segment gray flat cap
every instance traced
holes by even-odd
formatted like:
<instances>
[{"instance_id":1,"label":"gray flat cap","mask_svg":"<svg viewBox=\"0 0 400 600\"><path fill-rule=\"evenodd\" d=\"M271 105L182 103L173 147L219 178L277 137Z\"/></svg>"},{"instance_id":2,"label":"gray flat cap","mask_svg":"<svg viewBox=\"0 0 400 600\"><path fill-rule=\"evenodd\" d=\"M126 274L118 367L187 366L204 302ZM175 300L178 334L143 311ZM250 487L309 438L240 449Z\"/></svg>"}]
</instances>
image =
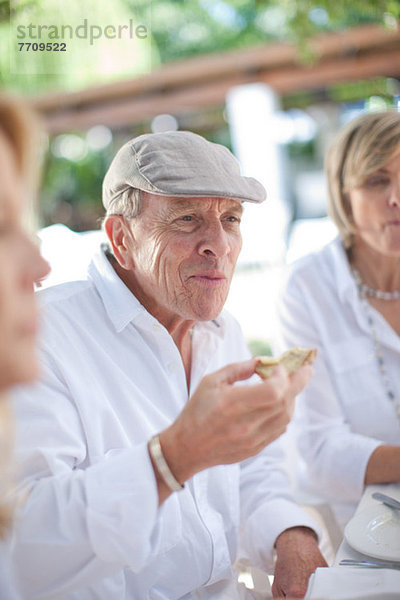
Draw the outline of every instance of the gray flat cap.
<instances>
[{"instance_id":1,"label":"gray flat cap","mask_svg":"<svg viewBox=\"0 0 400 600\"><path fill-rule=\"evenodd\" d=\"M220 197L259 203L266 199L265 188L255 179L241 175L238 161L226 147L208 141L196 134L186 131L173 131L161 133L146 134L130 140L118 151L107 172L103 184L103 203L106 209L127 189L134 188L157 195L176 197Z\"/></svg>"}]
</instances>

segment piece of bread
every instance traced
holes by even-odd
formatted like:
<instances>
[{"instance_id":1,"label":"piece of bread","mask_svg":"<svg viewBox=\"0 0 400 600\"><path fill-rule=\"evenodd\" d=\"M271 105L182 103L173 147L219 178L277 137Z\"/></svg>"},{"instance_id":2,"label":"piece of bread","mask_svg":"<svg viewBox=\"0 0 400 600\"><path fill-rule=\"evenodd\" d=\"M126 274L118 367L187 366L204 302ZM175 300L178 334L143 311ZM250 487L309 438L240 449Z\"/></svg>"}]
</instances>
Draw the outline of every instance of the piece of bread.
<instances>
[{"instance_id":1,"label":"piece of bread","mask_svg":"<svg viewBox=\"0 0 400 600\"><path fill-rule=\"evenodd\" d=\"M282 364L289 375L299 369L302 365L312 364L315 360L317 354L317 350L298 347L295 347L283 353L280 357L260 356L257 357L257 361L256 372L262 379L266 379L271 376L274 369L278 364Z\"/></svg>"}]
</instances>

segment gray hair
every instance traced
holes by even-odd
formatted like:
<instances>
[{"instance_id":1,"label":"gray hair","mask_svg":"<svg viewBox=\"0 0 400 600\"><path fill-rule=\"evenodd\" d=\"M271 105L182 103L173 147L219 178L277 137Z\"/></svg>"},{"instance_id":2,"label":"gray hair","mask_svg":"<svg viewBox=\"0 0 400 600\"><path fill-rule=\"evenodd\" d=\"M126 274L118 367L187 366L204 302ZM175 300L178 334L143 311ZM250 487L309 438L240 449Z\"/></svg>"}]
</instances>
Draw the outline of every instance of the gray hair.
<instances>
[{"instance_id":1,"label":"gray hair","mask_svg":"<svg viewBox=\"0 0 400 600\"><path fill-rule=\"evenodd\" d=\"M136 188L128 188L122 192L119 196L112 201L107 209L106 216L113 215L120 215L130 219L137 217L141 212L143 204L142 191Z\"/></svg>"}]
</instances>

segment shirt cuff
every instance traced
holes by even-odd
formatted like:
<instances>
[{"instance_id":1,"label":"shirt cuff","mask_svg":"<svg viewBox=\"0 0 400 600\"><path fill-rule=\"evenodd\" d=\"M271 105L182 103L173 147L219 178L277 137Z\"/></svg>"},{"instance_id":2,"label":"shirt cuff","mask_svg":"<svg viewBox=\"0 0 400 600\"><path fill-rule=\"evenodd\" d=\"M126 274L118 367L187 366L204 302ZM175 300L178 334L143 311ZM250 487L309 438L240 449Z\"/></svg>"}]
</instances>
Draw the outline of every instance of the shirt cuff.
<instances>
[{"instance_id":1,"label":"shirt cuff","mask_svg":"<svg viewBox=\"0 0 400 600\"><path fill-rule=\"evenodd\" d=\"M243 525L240 535L240 558L244 557L251 560L254 565L264 570L273 570L274 549L274 545L278 536L287 529L295 527L307 527L313 530L319 539L321 538L321 530L317 522L298 505L285 499L276 499L263 506L259 507Z\"/></svg>"}]
</instances>

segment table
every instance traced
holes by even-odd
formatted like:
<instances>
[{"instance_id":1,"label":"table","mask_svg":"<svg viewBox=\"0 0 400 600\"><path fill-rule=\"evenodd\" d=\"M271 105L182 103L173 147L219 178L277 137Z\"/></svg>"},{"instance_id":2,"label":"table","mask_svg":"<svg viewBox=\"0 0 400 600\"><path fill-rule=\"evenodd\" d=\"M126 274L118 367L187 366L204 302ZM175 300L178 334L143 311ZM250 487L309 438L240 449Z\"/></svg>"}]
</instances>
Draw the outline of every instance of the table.
<instances>
[{"instance_id":1,"label":"table","mask_svg":"<svg viewBox=\"0 0 400 600\"><path fill-rule=\"evenodd\" d=\"M305 598L309 600L319 599L330 600L351 600L355 599L388 600L400 600L400 571L387 569L371 569L360 567L339 566L341 559L367 560L372 558L356 551L343 539L338 550L332 568L318 569L310 579L309 587ZM367 486L356 510L356 515L378 501L372 499L372 494L377 491L390 495L400 501L400 484L380 484Z\"/></svg>"}]
</instances>

